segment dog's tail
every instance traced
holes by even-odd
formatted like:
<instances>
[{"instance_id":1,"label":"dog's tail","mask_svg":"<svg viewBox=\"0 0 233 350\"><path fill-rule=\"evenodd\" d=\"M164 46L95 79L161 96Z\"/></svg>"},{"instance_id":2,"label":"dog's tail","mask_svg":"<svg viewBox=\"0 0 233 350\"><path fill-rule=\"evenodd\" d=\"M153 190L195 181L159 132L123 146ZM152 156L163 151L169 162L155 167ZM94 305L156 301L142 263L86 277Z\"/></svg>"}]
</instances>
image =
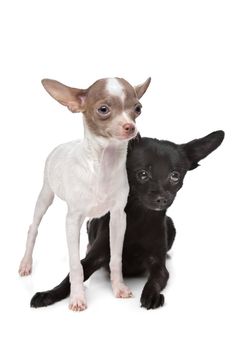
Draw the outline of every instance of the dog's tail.
<instances>
[{"instance_id":1,"label":"dog's tail","mask_svg":"<svg viewBox=\"0 0 233 350\"><path fill-rule=\"evenodd\" d=\"M34 308L43 307L51 305L68 297L70 293L70 286L69 273L66 277L60 284L53 288L53 289L41 292L37 292L32 298L30 304L30 306ZM93 236L93 234L91 228L92 224L93 223L89 220L86 225L87 232L89 237L89 245L96 238L91 236Z\"/></svg>"},{"instance_id":2,"label":"dog's tail","mask_svg":"<svg viewBox=\"0 0 233 350\"><path fill-rule=\"evenodd\" d=\"M53 289L41 292L37 292L31 299L30 306L35 308L48 306L64 299L69 296L70 292L70 284L69 273L64 280L60 284L53 288ZM108 262L108 258L107 253L104 259L97 259L95 255L91 254L87 254L86 258L82 259L81 262L83 266L84 272L84 280L88 279L93 272L105 264L105 260ZM98 230L98 219L93 219L87 222L87 230L89 241L89 248L92 246L96 238ZM109 214L105 219L109 220Z\"/></svg>"},{"instance_id":3,"label":"dog's tail","mask_svg":"<svg viewBox=\"0 0 233 350\"><path fill-rule=\"evenodd\" d=\"M37 292L32 298L30 304L30 306L35 308L47 306L64 299L69 296L70 292L70 288L69 273L66 277L59 285L52 289L47 291L41 292Z\"/></svg>"}]
</instances>

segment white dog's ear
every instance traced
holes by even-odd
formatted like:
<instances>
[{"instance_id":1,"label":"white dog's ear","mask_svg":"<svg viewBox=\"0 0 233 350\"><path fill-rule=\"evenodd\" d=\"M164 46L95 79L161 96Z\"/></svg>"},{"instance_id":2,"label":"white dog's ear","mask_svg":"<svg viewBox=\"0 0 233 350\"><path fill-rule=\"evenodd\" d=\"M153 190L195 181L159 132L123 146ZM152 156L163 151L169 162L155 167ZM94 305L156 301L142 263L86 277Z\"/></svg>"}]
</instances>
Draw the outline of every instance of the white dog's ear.
<instances>
[{"instance_id":1,"label":"white dog's ear","mask_svg":"<svg viewBox=\"0 0 233 350\"><path fill-rule=\"evenodd\" d=\"M55 99L60 103L65 106L72 112L74 113L79 112L83 112L85 109L85 104L86 100L87 90L69 87L55 80L47 79L43 79L42 84L47 92Z\"/></svg>"},{"instance_id":2,"label":"white dog's ear","mask_svg":"<svg viewBox=\"0 0 233 350\"><path fill-rule=\"evenodd\" d=\"M138 85L134 87L138 98L139 99L143 96L150 84L151 80L150 76L143 84Z\"/></svg>"}]
</instances>

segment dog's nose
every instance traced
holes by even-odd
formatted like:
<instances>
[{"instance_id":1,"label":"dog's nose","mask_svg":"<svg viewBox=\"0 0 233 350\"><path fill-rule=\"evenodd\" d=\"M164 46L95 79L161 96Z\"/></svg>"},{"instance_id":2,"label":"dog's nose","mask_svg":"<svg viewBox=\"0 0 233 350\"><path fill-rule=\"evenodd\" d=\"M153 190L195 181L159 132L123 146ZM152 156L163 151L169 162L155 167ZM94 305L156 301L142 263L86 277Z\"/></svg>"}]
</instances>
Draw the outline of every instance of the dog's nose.
<instances>
[{"instance_id":1,"label":"dog's nose","mask_svg":"<svg viewBox=\"0 0 233 350\"><path fill-rule=\"evenodd\" d=\"M161 206L166 206L167 204L167 199L166 198L162 196L158 196L155 200L156 204L160 205Z\"/></svg>"},{"instance_id":2,"label":"dog's nose","mask_svg":"<svg viewBox=\"0 0 233 350\"><path fill-rule=\"evenodd\" d=\"M134 132L135 131L135 127L134 124L130 123L127 123L123 125L123 127L124 131L125 131L130 134Z\"/></svg>"}]
</instances>

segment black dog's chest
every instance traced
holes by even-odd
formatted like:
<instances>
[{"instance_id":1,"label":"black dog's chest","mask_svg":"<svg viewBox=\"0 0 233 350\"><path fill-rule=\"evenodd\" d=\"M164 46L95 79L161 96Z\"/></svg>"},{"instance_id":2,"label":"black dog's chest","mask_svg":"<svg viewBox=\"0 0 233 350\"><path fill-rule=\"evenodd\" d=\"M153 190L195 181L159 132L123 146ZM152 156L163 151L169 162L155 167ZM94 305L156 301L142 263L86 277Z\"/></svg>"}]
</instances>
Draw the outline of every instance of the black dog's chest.
<instances>
[{"instance_id":1,"label":"black dog's chest","mask_svg":"<svg viewBox=\"0 0 233 350\"><path fill-rule=\"evenodd\" d=\"M127 230L126 232L128 237L133 239L131 241L137 241L144 242L148 240L148 241L153 242L151 241L159 239L163 236L165 229L165 213L157 213L152 211L148 211L137 213L139 212L126 211L127 217ZM146 242L146 246L148 243Z\"/></svg>"},{"instance_id":2,"label":"black dog's chest","mask_svg":"<svg viewBox=\"0 0 233 350\"><path fill-rule=\"evenodd\" d=\"M137 216L127 215L127 228L125 236L125 240L124 244L126 255L135 258L142 258L146 257L151 254L156 254L156 251L161 249L161 246L164 245L165 239L166 238L165 231L164 219L155 217L149 213L143 214L141 212L141 216Z\"/></svg>"}]
</instances>

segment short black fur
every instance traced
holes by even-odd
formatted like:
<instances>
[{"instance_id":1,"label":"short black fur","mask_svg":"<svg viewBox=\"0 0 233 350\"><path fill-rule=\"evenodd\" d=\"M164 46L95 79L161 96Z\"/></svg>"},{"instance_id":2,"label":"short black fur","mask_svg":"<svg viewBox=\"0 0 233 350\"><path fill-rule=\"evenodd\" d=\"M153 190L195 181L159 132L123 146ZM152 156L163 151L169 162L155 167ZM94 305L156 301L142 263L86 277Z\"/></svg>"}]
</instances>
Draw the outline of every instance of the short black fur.
<instances>
[{"instance_id":1,"label":"short black fur","mask_svg":"<svg viewBox=\"0 0 233 350\"><path fill-rule=\"evenodd\" d=\"M160 293L166 286L169 276L166 266L166 256L174 241L176 233L173 221L166 214L166 210L173 202L178 191L182 186L187 171L197 168L199 161L216 149L221 143L224 137L224 131L216 131L202 138L180 145L167 141L160 141L156 139L138 137L130 142L127 163L127 168L130 190L128 201L125 211L127 215L127 226L124 243L122 259L123 276L136 276L147 273L148 279L143 289L141 297L141 306L147 309L153 309L164 305L164 296ZM102 267L108 267L110 258L109 239L109 213L99 219L94 219L88 222L87 227L90 248L86 256L82 261L84 273L84 280L88 279L95 271ZM31 301L31 307L37 307L47 306L67 297L70 292L69 274L60 284L53 289L45 292L36 293Z\"/></svg>"}]
</instances>

